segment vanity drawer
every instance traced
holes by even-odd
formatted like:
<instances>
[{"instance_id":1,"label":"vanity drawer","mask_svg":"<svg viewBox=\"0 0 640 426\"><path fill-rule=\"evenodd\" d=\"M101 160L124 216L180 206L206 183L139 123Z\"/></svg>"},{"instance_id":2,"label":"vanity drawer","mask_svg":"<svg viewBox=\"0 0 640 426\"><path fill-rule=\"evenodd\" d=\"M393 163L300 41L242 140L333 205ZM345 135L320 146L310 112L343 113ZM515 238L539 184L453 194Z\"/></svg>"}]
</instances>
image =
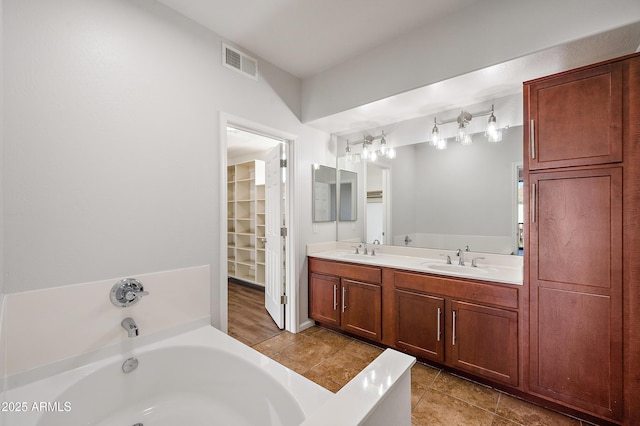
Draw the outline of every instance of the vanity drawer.
<instances>
[{"instance_id":1,"label":"vanity drawer","mask_svg":"<svg viewBox=\"0 0 640 426\"><path fill-rule=\"evenodd\" d=\"M512 287L482 282L466 281L459 280L422 274L399 271L394 271L394 287L398 288L441 295L466 300L513 309L518 309L518 288Z\"/></svg>"},{"instance_id":2,"label":"vanity drawer","mask_svg":"<svg viewBox=\"0 0 640 426\"><path fill-rule=\"evenodd\" d=\"M313 273L318 273L332 275L354 280L367 282L381 284L381 269L376 267L372 267L340 262L333 261L309 257L309 271Z\"/></svg>"}]
</instances>

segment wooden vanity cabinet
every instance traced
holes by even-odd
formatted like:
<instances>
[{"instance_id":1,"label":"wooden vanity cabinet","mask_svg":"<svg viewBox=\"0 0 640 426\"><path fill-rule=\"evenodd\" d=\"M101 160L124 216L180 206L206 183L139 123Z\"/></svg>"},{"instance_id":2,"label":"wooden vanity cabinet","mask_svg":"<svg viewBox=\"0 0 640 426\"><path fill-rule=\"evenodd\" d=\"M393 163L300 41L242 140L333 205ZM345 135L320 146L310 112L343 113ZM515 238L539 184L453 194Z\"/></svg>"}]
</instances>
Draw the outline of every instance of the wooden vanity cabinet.
<instances>
[{"instance_id":1,"label":"wooden vanity cabinet","mask_svg":"<svg viewBox=\"0 0 640 426\"><path fill-rule=\"evenodd\" d=\"M519 385L518 366L518 287L452 279L411 272L395 271L394 278L396 309L395 313L396 331L395 347L413 355L447 365L493 381L515 386Z\"/></svg>"},{"instance_id":2,"label":"wooden vanity cabinet","mask_svg":"<svg viewBox=\"0 0 640 426\"><path fill-rule=\"evenodd\" d=\"M337 328L373 341L380 341L382 337L382 306L381 273L380 268L337 262L314 258L309 258L310 283L309 300L309 316L319 323L330 327Z\"/></svg>"}]
</instances>

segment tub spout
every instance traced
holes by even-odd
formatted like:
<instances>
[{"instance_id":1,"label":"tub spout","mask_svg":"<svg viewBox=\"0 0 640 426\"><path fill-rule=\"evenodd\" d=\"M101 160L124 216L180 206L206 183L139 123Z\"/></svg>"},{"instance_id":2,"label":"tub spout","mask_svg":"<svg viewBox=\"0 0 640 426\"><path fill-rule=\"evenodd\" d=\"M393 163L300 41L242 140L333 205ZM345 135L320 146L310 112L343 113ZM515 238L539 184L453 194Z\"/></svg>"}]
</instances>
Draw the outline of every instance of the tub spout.
<instances>
[{"instance_id":1,"label":"tub spout","mask_svg":"<svg viewBox=\"0 0 640 426\"><path fill-rule=\"evenodd\" d=\"M122 320L121 325L128 333L128 337L131 338L138 336L139 332L138 331L138 327L134 320L129 317Z\"/></svg>"}]
</instances>

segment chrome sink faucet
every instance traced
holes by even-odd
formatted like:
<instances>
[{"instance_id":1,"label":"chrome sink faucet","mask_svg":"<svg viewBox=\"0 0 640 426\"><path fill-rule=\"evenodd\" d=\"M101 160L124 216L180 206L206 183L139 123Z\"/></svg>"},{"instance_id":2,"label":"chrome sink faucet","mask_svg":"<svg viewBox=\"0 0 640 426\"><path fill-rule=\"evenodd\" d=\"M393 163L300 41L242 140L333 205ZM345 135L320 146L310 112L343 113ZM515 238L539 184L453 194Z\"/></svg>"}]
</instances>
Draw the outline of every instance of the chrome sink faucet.
<instances>
[{"instance_id":1,"label":"chrome sink faucet","mask_svg":"<svg viewBox=\"0 0 640 426\"><path fill-rule=\"evenodd\" d=\"M367 243L363 242L361 244L363 248L363 254L366 255L368 254Z\"/></svg>"},{"instance_id":2,"label":"chrome sink faucet","mask_svg":"<svg viewBox=\"0 0 640 426\"><path fill-rule=\"evenodd\" d=\"M465 266L464 257L464 252L461 250L463 249L457 249L456 255L459 256L459 260L458 265L461 266Z\"/></svg>"},{"instance_id":3,"label":"chrome sink faucet","mask_svg":"<svg viewBox=\"0 0 640 426\"><path fill-rule=\"evenodd\" d=\"M139 332L138 331L138 327L134 320L130 317L128 317L123 320L122 319L121 325L128 333L128 337L131 338L138 336Z\"/></svg>"},{"instance_id":4,"label":"chrome sink faucet","mask_svg":"<svg viewBox=\"0 0 640 426\"><path fill-rule=\"evenodd\" d=\"M477 267L477 260L486 259L483 257L477 257L472 259L472 263L471 266L473 267Z\"/></svg>"}]
</instances>

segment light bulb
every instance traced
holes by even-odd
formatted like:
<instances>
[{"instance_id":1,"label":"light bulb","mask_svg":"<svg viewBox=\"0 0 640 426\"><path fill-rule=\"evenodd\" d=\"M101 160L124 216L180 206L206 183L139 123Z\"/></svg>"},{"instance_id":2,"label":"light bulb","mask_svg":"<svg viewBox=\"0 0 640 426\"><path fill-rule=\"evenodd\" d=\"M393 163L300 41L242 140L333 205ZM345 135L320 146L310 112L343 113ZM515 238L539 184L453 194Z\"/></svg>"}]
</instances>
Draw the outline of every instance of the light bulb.
<instances>
[{"instance_id":1,"label":"light bulb","mask_svg":"<svg viewBox=\"0 0 640 426\"><path fill-rule=\"evenodd\" d=\"M463 142L466 138L467 134L467 130L465 121L461 121L456 135L456 141L461 142Z\"/></svg>"},{"instance_id":2,"label":"light bulb","mask_svg":"<svg viewBox=\"0 0 640 426\"><path fill-rule=\"evenodd\" d=\"M438 150L442 150L447 149L447 140L444 138L442 138L438 140L436 146L434 147Z\"/></svg>"},{"instance_id":3,"label":"light bulb","mask_svg":"<svg viewBox=\"0 0 640 426\"><path fill-rule=\"evenodd\" d=\"M498 142L502 140L502 131L498 126L497 119L494 114L494 106L492 105L491 113L488 120L486 129L485 134L487 137L489 142Z\"/></svg>"},{"instance_id":4,"label":"light bulb","mask_svg":"<svg viewBox=\"0 0 640 426\"><path fill-rule=\"evenodd\" d=\"M390 147L387 151L387 157L390 159L392 159L396 157L396 152L394 148L392 147Z\"/></svg>"},{"instance_id":5,"label":"light bulb","mask_svg":"<svg viewBox=\"0 0 640 426\"><path fill-rule=\"evenodd\" d=\"M387 151L386 140L385 135L383 130L380 142L380 154L384 156L384 154L385 156Z\"/></svg>"},{"instance_id":6,"label":"light bulb","mask_svg":"<svg viewBox=\"0 0 640 426\"><path fill-rule=\"evenodd\" d=\"M362 158L366 160L367 159L369 158L369 149L366 143L363 143Z\"/></svg>"},{"instance_id":7,"label":"light bulb","mask_svg":"<svg viewBox=\"0 0 640 426\"><path fill-rule=\"evenodd\" d=\"M374 150L372 150L369 155L370 160L373 162L375 162L377 159L377 152Z\"/></svg>"},{"instance_id":8,"label":"light bulb","mask_svg":"<svg viewBox=\"0 0 640 426\"><path fill-rule=\"evenodd\" d=\"M437 146L439 139L440 141L440 136L438 126L437 128L436 118L434 118L434 126L432 130L430 142L431 147L432 146Z\"/></svg>"}]
</instances>

